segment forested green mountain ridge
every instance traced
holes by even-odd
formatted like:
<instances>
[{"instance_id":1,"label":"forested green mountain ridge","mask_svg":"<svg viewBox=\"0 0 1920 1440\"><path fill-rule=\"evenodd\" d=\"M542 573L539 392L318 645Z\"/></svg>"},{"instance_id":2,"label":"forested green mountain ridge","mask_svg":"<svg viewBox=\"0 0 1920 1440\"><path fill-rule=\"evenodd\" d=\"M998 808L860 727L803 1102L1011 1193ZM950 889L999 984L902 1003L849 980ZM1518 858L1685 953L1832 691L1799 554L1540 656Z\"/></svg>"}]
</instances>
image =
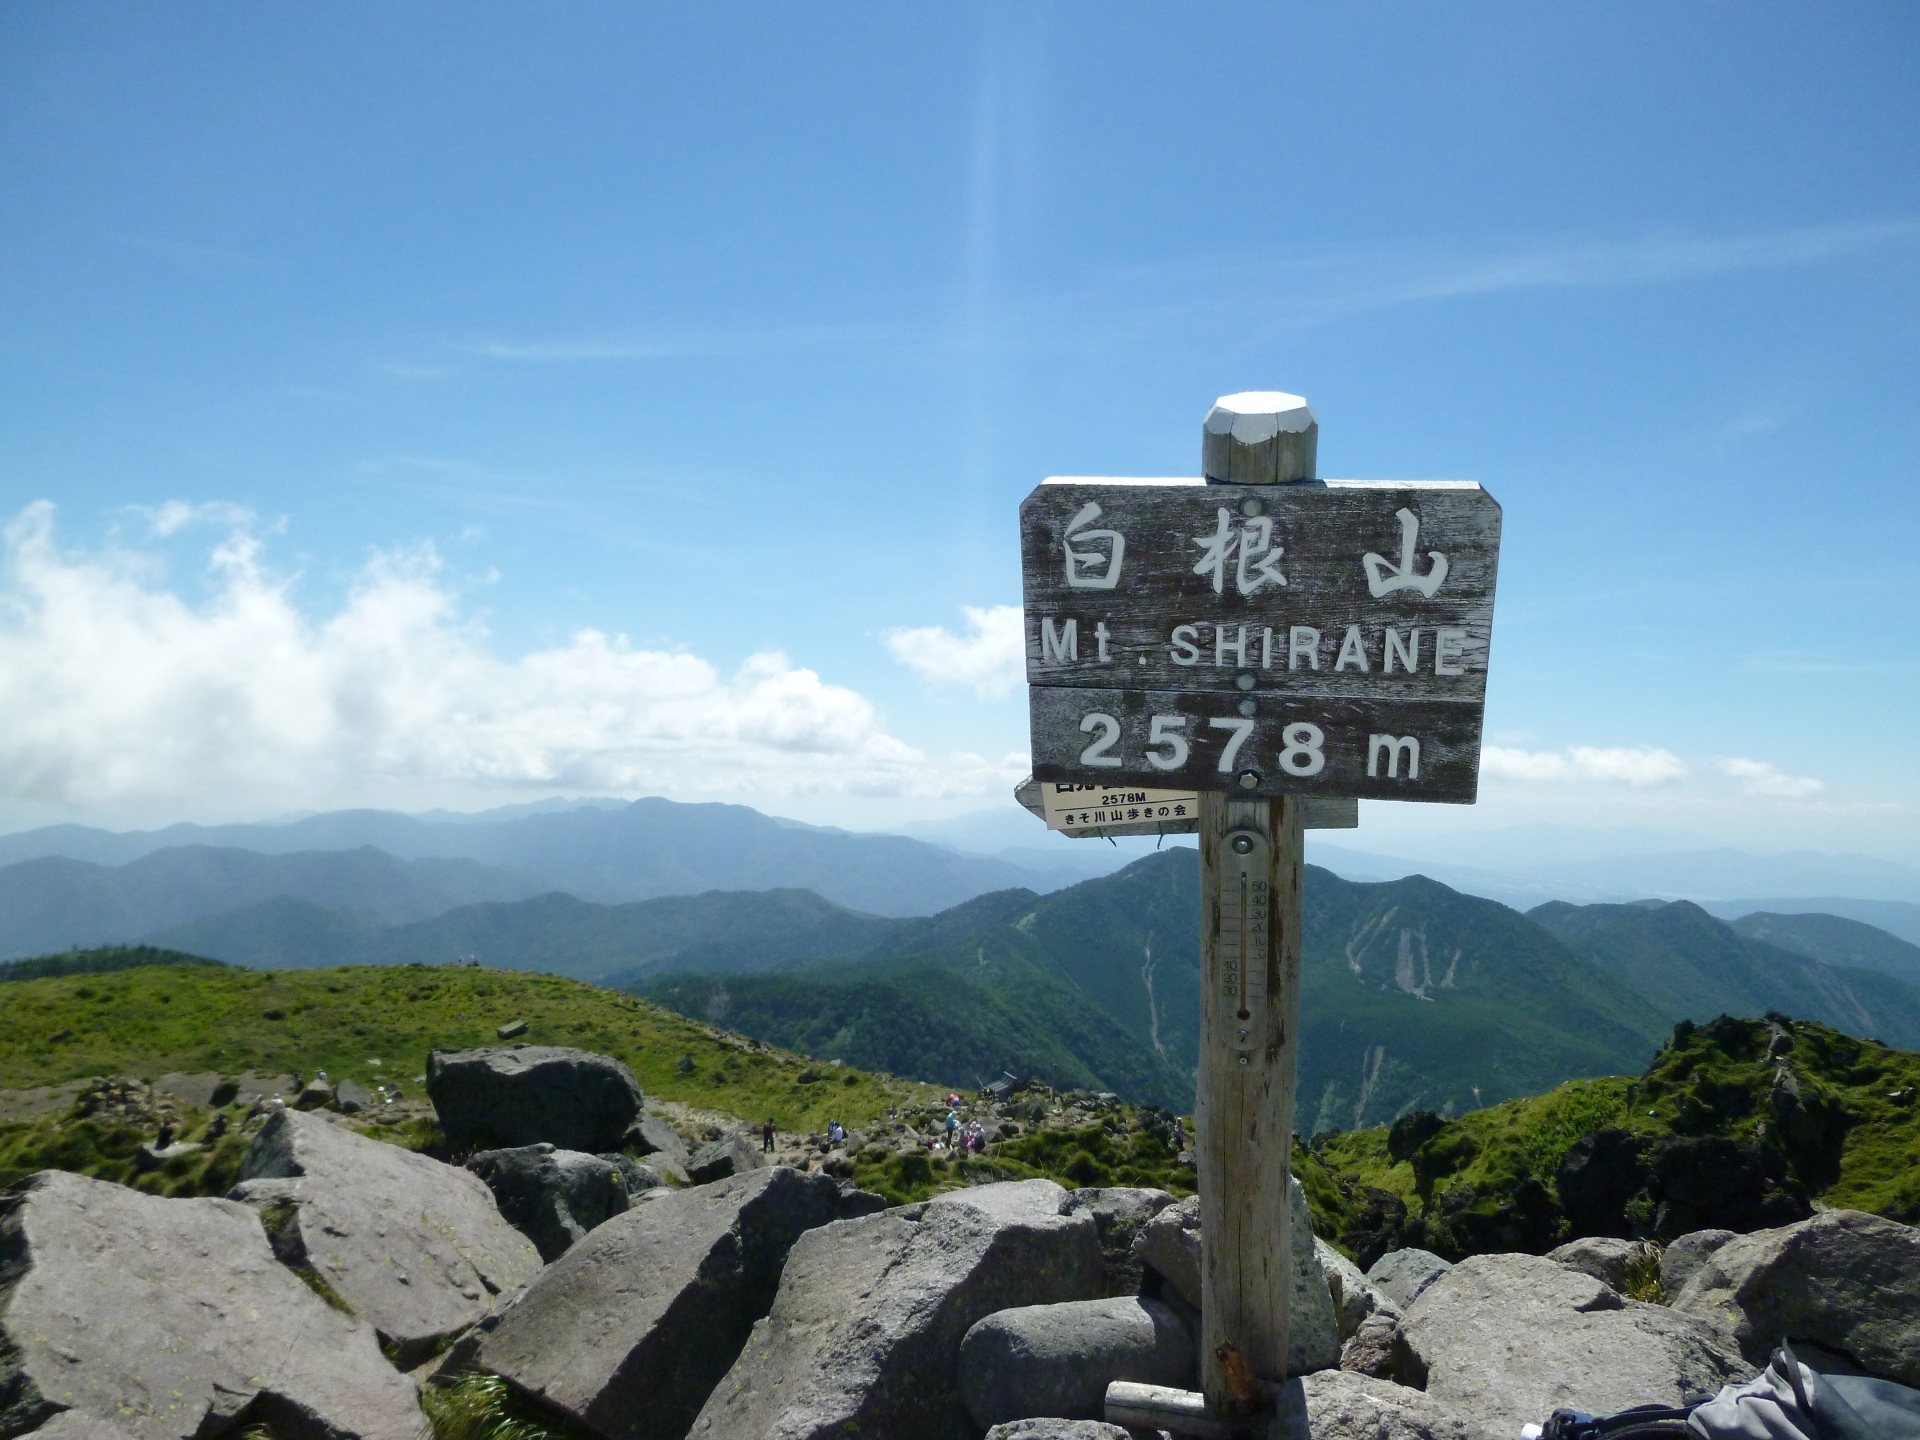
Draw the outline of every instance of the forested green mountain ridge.
<instances>
[{"instance_id":1,"label":"forested green mountain ridge","mask_svg":"<svg viewBox=\"0 0 1920 1440\"><path fill-rule=\"evenodd\" d=\"M1549 1089L1570 1077L1638 1073L1677 1021L1791 1008L1852 1033L1910 1046L1920 1039L1920 993L1884 976L1816 963L1743 938L1694 907L1607 907L1577 947L1526 915L1419 877L1362 885L1309 866L1306 888L1298 1126L1303 1133L1361 1127L1420 1108L1450 1115ZM897 1037L877 1038L836 1018L871 1013L862 985L906 983L915 998L949 994L941 1026L924 1032L920 1074L959 1085L999 1067L1067 1076L1056 1048L1035 1042L1034 1026L1070 1050L1092 1085L1185 1109L1197 1054L1198 874L1192 851L1152 855L1118 873L1042 897L1018 890L981 897L936 917L898 923L864 956L788 965L776 980L736 974L724 985L730 1025L806 1050L823 1034L837 1037L850 1063L905 1070ZM1171 1099L1122 1077L1097 1011L1181 1080L1182 1095ZM1637 927L1669 938L1658 951L1659 982L1642 984L1620 955L1618 937ZM702 1019L716 988L682 976L641 989ZM1010 1027L975 992L1004 999L1026 1024ZM1725 985L1727 954L1737 957L1740 985ZM1545 918L1580 930L1560 912Z\"/></svg>"},{"instance_id":2,"label":"forested green mountain ridge","mask_svg":"<svg viewBox=\"0 0 1920 1440\"><path fill-rule=\"evenodd\" d=\"M1728 922L1742 936L1830 965L1877 970L1913 985L1920 985L1920 947L1874 925L1832 914L1755 912Z\"/></svg>"},{"instance_id":3,"label":"forested green mountain ridge","mask_svg":"<svg viewBox=\"0 0 1920 1440\"><path fill-rule=\"evenodd\" d=\"M1920 989L1879 971L1824 963L1745 936L1688 901L1664 904L1571 906L1555 901L1530 911L1528 917L1605 972L1613 986L1641 997L1672 1022L1687 1018L1700 1022L1722 1013L1755 1018L1771 1010L1821 1022L1857 1038L1879 1038L1902 1049L1920 1049Z\"/></svg>"},{"instance_id":4,"label":"forested green mountain ridge","mask_svg":"<svg viewBox=\"0 0 1920 1440\"><path fill-rule=\"evenodd\" d=\"M1347 1128L1423 1107L1451 1113L1545 1089L1570 1076L1639 1070L1668 1023L1617 992L1601 974L1516 912L1420 878L1361 886L1309 866L1300 1083L1300 1129ZM1016 891L981 898L940 916L904 923L860 959L790 965L777 977L730 976L722 987L680 976L640 987L654 998L702 1019L723 987L729 1024L781 1044L808 1049L839 1015L862 1011L864 985L908 983L915 996L950 995L943 1026L929 1035L919 1075L959 1083L1003 1067L1036 1074L1061 1067L1044 1049L967 996L984 990L1067 1046L1099 1087L1127 1094L1102 1020L1111 1020L1180 1090L1132 1092L1180 1110L1190 1107L1198 1040L1198 874L1191 850L1150 856L1120 872L1043 897ZM855 1026L840 1038L849 1063L905 1069L899 1056Z\"/></svg>"}]
</instances>

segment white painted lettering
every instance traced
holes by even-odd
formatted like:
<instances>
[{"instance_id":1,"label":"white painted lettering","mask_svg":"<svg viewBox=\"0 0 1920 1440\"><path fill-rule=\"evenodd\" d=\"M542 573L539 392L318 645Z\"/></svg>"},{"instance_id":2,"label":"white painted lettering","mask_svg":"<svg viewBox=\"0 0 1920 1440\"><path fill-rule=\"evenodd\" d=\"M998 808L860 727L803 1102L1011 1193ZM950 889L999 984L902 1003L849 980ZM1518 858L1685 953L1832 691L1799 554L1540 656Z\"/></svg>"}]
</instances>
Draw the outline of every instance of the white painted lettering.
<instances>
[{"instance_id":1,"label":"white painted lettering","mask_svg":"<svg viewBox=\"0 0 1920 1440\"><path fill-rule=\"evenodd\" d=\"M1238 639L1230 642L1226 638L1228 626L1215 624L1215 667L1225 667L1228 663L1226 656L1231 653L1234 657L1232 663L1235 667L1244 668L1247 663L1248 627L1245 623L1238 626Z\"/></svg>"},{"instance_id":2,"label":"white painted lettering","mask_svg":"<svg viewBox=\"0 0 1920 1440\"><path fill-rule=\"evenodd\" d=\"M1410 630L1410 650L1407 641L1403 641L1399 630L1389 627L1384 630L1385 641L1383 663L1383 674L1391 674L1394 670L1396 655L1407 673L1417 673L1421 640L1421 629L1417 627Z\"/></svg>"},{"instance_id":3,"label":"white painted lettering","mask_svg":"<svg viewBox=\"0 0 1920 1440\"><path fill-rule=\"evenodd\" d=\"M1263 515L1247 521L1243 526L1239 538L1236 586L1242 596L1252 596L1263 584L1272 583L1285 587L1287 583L1285 576L1276 568L1285 548L1272 545L1273 519ZM1249 561L1255 561L1254 573L1250 576L1248 571Z\"/></svg>"},{"instance_id":4,"label":"white painted lettering","mask_svg":"<svg viewBox=\"0 0 1920 1440\"><path fill-rule=\"evenodd\" d=\"M1466 629L1451 627L1442 627L1436 631L1436 648L1434 662L1434 674L1444 676L1458 676L1467 673L1461 662L1469 635Z\"/></svg>"},{"instance_id":5,"label":"white painted lettering","mask_svg":"<svg viewBox=\"0 0 1920 1440\"><path fill-rule=\"evenodd\" d=\"M1385 734L1370 734L1368 742L1368 758L1367 775L1371 778L1378 774L1377 766L1383 751L1387 758L1387 778L1399 778L1400 759L1403 752L1408 758L1407 779L1419 779L1420 741L1413 736L1397 737Z\"/></svg>"},{"instance_id":6,"label":"white painted lettering","mask_svg":"<svg viewBox=\"0 0 1920 1440\"><path fill-rule=\"evenodd\" d=\"M1318 671L1318 649L1322 633L1314 627L1296 626L1290 627L1288 643L1288 668L1290 672L1298 669L1301 661L1305 660L1309 669Z\"/></svg>"},{"instance_id":7,"label":"white painted lettering","mask_svg":"<svg viewBox=\"0 0 1920 1440\"><path fill-rule=\"evenodd\" d=\"M1098 621L1095 627L1095 636L1099 663L1104 664L1111 663L1108 647L1110 638L1110 632L1104 621Z\"/></svg>"},{"instance_id":8,"label":"white painted lettering","mask_svg":"<svg viewBox=\"0 0 1920 1440\"><path fill-rule=\"evenodd\" d=\"M1233 732L1220 757L1217 769L1222 772L1232 772L1240 749L1255 727L1255 721L1249 718L1229 717L1213 717L1208 720L1209 728L1227 730Z\"/></svg>"},{"instance_id":9,"label":"white painted lettering","mask_svg":"<svg viewBox=\"0 0 1920 1440\"><path fill-rule=\"evenodd\" d=\"M1338 672L1345 671L1350 665L1363 673L1370 672L1370 664L1361 635L1360 627L1356 624L1348 626L1334 669Z\"/></svg>"},{"instance_id":10,"label":"white painted lettering","mask_svg":"<svg viewBox=\"0 0 1920 1440\"><path fill-rule=\"evenodd\" d=\"M1436 551L1428 551L1431 564L1425 577L1415 572L1415 551L1421 522L1412 511L1403 508L1395 512L1401 528L1400 562L1396 566L1377 553L1366 553L1362 563L1367 576L1370 593L1375 599L1400 589L1413 589L1424 598L1431 598L1446 578L1449 568L1448 556Z\"/></svg>"},{"instance_id":11,"label":"white painted lettering","mask_svg":"<svg viewBox=\"0 0 1920 1440\"><path fill-rule=\"evenodd\" d=\"M1286 726L1282 732L1283 747L1279 754L1280 763L1289 774L1299 777L1309 777L1320 773L1325 767L1324 733L1319 727L1307 722L1295 722Z\"/></svg>"},{"instance_id":12,"label":"white painted lettering","mask_svg":"<svg viewBox=\"0 0 1920 1440\"><path fill-rule=\"evenodd\" d=\"M1213 534L1190 537L1204 551L1191 573L1210 577L1215 594L1223 594L1230 561L1237 591L1243 596L1252 596L1265 584L1287 585L1286 577L1277 568L1285 547L1273 545L1273 519L1266 516L1250 519L1236 529L1229 509L1217 507L1217 526Z\"/></svg>"},{"instance_id":13,"label":"white painted lettering","mask_svg":"<svg viewBox=\"0 0 1920 1440\"><path fill-rule=\"evenodd\" d=\"M1042 663L1077 661L1077 619L1066 619L1060 632L1056 632L1053 619L1049 617L1042 617Z\"/></svg>"},{"instance_id":14,"label":"white painted lettering","mask_svg":"<svg viewBox=\"0 0 1920 1440\"><path fill-rule=\"evenodd\" d=\"M1261 669L1271 668L1273 661L1273 626L1263 627L1261 650Z\"/></svg>"},{"instance_id":15,"label":"white painted lettering","mask_svg":"<svg viewBox=\"0 0 1920 1440\"><path fill-rule=\"evenodd\" d=\"M1101 506L1089 500L1075 515L1067 525L1062 543L1065 559L1065 582L1070 588L1114 590L1120 580L1125 549L1125 537L1115 530L1088 530L1083 528L1102 516ZM1106 543L1107 551L1075 549L1075 542ZM1096 570L1089 568L1102 565L1104 569Z\"/></svg>"},{"instance_id":16,"label":"white painted lettering","mask_svg":"<svg viewBox=\"0 0 1920 1440\"><path fill-rule=\"evenodd\" d=\"M1184 732L1190 717L1175 715L1153 715L1150 723L1149 746L1165 745L1167 749L1163 752L1150 748L1145 751L1149 764L1162 771L1178 769L1186 763L1191 748Z\"/></svg>"},{"instance_id":17,"label":"white painted lettering","mask_svg":"<svg viewBox=\"0 0 1920 1440\"><path fill-rule=\"evenodd\" d=\"M1123 764L1122 758L1107 753L1120 737L1122 727L1114 717L1095 711L1084 716L1079 728L1084 733L1100 732L1098 738L1088 744L1080 755L1080 763L1097 768L1120 768Z\"/></svg>"},{"instance_id":18,"label":"white painted lettering","mask_svg":"<svg viewBox=\"0 0 1920 1440\"><path fill-rule=\"evenodd\" d=\"M1198 631L1196 625L1181 625L1172 630L1170 638L1171 662L1180 666L1192 666L1198 663L1200 652L1196 644Z\"/></svg>"}]
</instances>

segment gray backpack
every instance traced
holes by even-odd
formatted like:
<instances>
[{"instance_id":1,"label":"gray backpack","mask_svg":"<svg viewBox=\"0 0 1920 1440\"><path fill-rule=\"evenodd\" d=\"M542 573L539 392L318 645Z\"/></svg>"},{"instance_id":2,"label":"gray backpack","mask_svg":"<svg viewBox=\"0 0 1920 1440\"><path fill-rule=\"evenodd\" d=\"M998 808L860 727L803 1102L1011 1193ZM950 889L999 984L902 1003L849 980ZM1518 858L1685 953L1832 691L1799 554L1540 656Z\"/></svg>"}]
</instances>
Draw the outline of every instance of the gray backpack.
<instances>
[{"instance_id":1,"label":"gray backpack","mask_svg":"<svg viewBox=\"0 0 1920 1440\"><path fill-rule=\"evenodd\" d=\"M1819 1373L1802 1361L1784 1343L1758 1378L1744 1385L1724 1387L1714 1399L1695 1409L1687 1425L1706 1440L1867 1440L1920 1440L1920 1391L1884 1379Z\"/></svg>"},{"instance_id":2,"label":"gray backpack","mask_svg":"<svg viewBox=\"0 0 1920 1440\"><path fill-rule=\"evenodd\" d=\"M1559 1409L1538 1432L1540 1440L1655 1440L1655 1436L1684 1440L1920 1440L1920 1391L1889 1381L1864 1377L1824 1374L1811 1368L1784 1343L1758 1378L1745 1384L1724 1386L1715 1397L1680 1407L1644 1406L1605 1418Z\"/></svg>"}]
</instances>

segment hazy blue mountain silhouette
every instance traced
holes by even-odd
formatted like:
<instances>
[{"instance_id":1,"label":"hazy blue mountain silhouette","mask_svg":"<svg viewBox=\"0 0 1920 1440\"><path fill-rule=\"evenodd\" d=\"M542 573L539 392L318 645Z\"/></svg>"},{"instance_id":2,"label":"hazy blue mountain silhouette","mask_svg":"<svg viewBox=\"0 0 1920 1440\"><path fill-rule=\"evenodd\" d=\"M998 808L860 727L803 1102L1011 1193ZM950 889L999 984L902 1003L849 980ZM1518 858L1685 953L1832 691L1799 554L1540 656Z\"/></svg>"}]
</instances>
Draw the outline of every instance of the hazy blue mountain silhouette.
<instances>
[{"instance_id":1,"label":"hazy blue mountain silhouette","mask_svg":"<svg viewBox=\"0 0 1920 1440\"><path fill-rule=\"evenodd\" d=\"M0 958L36 955L67 948L120 943L213 914L263 902L296 901L351 914L367 928L411 922L480 900L526 898L548 888L541 879L468 860L430 857L406 862L371 847L274 855L205 846L182 846L156 851L117 868L52 856L0 867Z\"/></svg>"},{"instance_id":2,"label":"hazy blue mountain silhouette","mask_svg":"<svg viewBox=\"0 0 1920 1440\"><path fill-rule=\"evenodd\" d=\"M489 818L433 819L369 810L331 812L277 825L180 826L121 834L75 826L56 826L0 838L0 864L57 856L117 867L164 849L193 845L276 853L377 848L398 859L458 858L542 878L541 887L608 904L723 889L805 888L845 906L877 914L922 915L937 912L978 894L1019 885L1046 891L1077 876L1032 870L899 836L860 834L778 820L744 806L678 803L652 797L611 809L600 803Z\"/></svg>"}]
</instances>

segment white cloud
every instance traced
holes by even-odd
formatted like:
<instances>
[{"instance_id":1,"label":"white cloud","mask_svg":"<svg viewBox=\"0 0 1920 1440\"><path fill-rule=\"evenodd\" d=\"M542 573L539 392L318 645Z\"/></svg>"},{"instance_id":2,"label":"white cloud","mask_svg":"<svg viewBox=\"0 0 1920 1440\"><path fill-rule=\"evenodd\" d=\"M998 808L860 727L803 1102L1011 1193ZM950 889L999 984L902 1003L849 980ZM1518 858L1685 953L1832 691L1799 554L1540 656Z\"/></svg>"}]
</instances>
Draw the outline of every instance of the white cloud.
<instances>
[{"instance_id":1,"label":"white cloud","mask_svg":"<svg viewBox=\"0 0 1920 1440\"><path fill-rule=\"evenodd\" d=\"M153 556L123 549L69 557L55 546L52 505L40 501L5 526L0 573L0 800L80 809L162 807L233 813L279 806L396 803L418 796L562 788L689 797L814 794L939 796L996 790L1023 774L1024 757L928 756L883 730L868 699L772 652L752 656L730 677L693 654L633 648L623 637L583 629L565 645L506 660L491 652L484 628L463 614L431 548L375 556L335 613L311 620L295 606L289 580L269 573L255 535L235 527L211 550L212 598L196 605L165 587ZM196 518L244 519L160 506L153 528L169 532Z\"/></svg>"},{"instance_id":2,"label":"white cloud","mask_svg":"<svg viewBox=\"0 0 1920 1440\"><path fill-rule=\"evenodd\" d=\"M210 524L235 531L250 532L256 519L248 508L224 502L212 502L196 504L178 500L170 500L157 507L133 506L128 509L144 518L154 536L166 539L196 524Z\"/></svg>"},{"instance_id":3,"label":"white cloud","mask_svg":"<svg viewBox=\"0 0 1920 1440\"><path fill-rule=\"evenodd\" d=\"M1717 767L1722 773L1741 782L1741 788L1747 794L1757 798L1780 799L1809 799L1825 790L1825 782L1815 778L1789 775L1770 763L1736 757L1719 760Z\"/></svg>"},{"instance_id":4,"label":"white cloud","mask_svg":"<svg viewBox=\"0 0 1920 1440\"><path fill-rule=\"evenodd\" d=\"M929 682L967 686L984 699L1000 699L1013 691L1025 678L1025 638L1023 612L1020 606L1001 605L989 607L962 607L970 629L967 634L956 636L940 626L893 629L886 634L886 645L892 656Z\"/></svg>"},{"instance_id":5,"label":"white cloud","mask_svg":"<svg viewBox=\"0 0 1920 1440\"><path fill-rule=\"evenodd\" d=\"M1605 782L1637 787L1660 786L1685 776L1688 767L1674 753L1659 747L1574 747L1556 753L1487 745L1482 752L1482 772L1493 777L1534 783Z\"/></svg>"}]
</instances>

